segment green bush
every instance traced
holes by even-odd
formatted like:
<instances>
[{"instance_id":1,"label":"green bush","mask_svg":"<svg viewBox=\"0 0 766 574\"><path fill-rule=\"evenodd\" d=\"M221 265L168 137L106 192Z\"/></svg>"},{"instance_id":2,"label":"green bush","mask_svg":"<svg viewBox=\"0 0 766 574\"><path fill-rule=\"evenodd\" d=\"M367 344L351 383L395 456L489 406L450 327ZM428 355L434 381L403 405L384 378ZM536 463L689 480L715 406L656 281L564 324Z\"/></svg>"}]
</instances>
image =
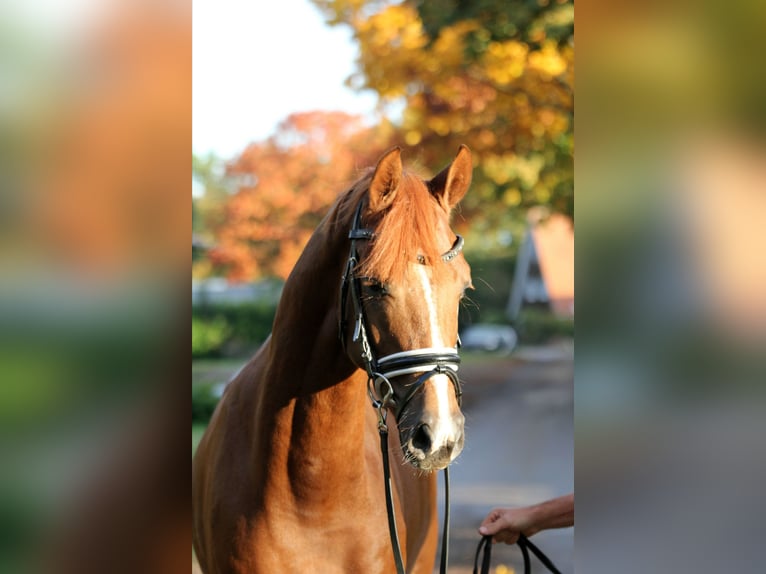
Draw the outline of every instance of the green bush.
<instances>
[{"instance_id":1,"label":"green bush","mask_svg":"<svg viewBox=\"0 0 766 574\"><path fill-rule=\"evenodd\" d=\"M213 310L216 315L224 317L231 330L232 338L246 344L260 344L264 342L271 332L273 322L276 309L276 305L268 303L247 303L243 304L236 304L216 305Z\"/></svg>"},{"instance_id":2,"label":"green bush","mask_svg":"<svg viewBox=\"0 0 766 574\"><path fill-rule=\"evenodd\" d=\"M213 356L220 355L222 348L230 335L231 331L226 319L223 317L213 317L208 319L192 316L192 354L193 358Z\"/></svg>"},{"instance_id":3,"label":"green bush","mask_svg":"<svg viewBox=\"0 0 766 574\"><path fill-rule=\"evenodd\" d=\"M192 423L198 422L207 423L212 415L217 405L219 398L214 394L212 385L200 385L192 388Z\"/></svg>"},{"instance_id":4,"label":"green bush","mask_svg":"<svg viewBox=\"0 0 766 574\"><path fill-rule=\"evenodd\" d=\"M253 348L263 343L270 334L277 305L270 303L245 303L243 304L210 304L192 307L192 358L211 357L234 354L247 354L252 352Z\"/></svg>"},{"instance_id":5,"label":"green bush","mask_svg":"<svg viewBox=\"0 0 766 574\"><path fill-rule=\"evenodd\" d=\"M539 344L544 343L555 337L574 337L574 320L557 317L547 309L528 307L522 309L514 325L521 343L528 344Z\"/></svg>"}]
</instances>

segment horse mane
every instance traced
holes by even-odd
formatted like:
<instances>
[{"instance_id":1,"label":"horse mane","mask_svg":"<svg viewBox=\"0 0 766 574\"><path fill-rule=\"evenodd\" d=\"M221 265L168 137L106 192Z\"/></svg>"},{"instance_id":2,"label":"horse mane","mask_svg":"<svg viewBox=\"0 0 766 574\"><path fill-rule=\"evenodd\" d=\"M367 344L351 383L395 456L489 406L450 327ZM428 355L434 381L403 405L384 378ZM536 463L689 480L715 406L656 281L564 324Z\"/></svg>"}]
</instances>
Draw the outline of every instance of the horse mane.
<instances>
[{"instance_id":1,"label":"horse mane","mask_svg":"<svg viewBox=\"0 0 766 574\"><path fill-rule=\"evenodd\" d=\"M450 248L451 243L439 245L438 240L440 233L448 219L448 214L429 190L425 182L415 175L404 171L393 203L380 214L363 216L362 226L375 229L375 236L371 242L369 252L357 268L357 276L371 276L382 282L396 282L403 277L408 265L419 260L432 267L435 274L447 269L440 255ZM355 212L360 201L366 201L366 196L373 174L372 168L356 182L346 193L341 195L331 213L331 220L340 233L346 233L351 228Z\"/></svg>"}]
</instances>

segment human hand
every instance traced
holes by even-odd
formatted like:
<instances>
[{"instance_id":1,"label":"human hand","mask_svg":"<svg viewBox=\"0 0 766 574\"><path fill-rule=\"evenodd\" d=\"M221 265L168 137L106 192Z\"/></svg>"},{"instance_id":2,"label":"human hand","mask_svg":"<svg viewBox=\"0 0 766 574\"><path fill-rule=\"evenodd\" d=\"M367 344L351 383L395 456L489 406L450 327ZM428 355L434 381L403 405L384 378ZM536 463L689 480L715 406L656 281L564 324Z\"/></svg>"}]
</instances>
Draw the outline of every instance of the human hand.
<instances>
[{"instance_id":1,"label":"human hand","mask_svg":"<svg viewBox=\"0 0 766 574\"><path fill-rule=\"evenodd\" d=\"M493 535L493 542L504 542L508 544L516 543L521 533L528 537L544 529L574 526L574 494L572 493L531 506L519 508L495 508L486 517L479 528L480 535Z\"/></svg>"},{"instance_id":2,"label":"human hand","mask_svg":"<svg viewBox=\"0 0 766 574\"><path fill-rule=\"evenodd\" d=\"M479 528L479 533L483 535L493 535L493 542L503 542L507 544L515 544L522 533L526 536L530 536L538 530L533 531L529 508L495 508L486 517Z\"/></svg>"}]
</instances>

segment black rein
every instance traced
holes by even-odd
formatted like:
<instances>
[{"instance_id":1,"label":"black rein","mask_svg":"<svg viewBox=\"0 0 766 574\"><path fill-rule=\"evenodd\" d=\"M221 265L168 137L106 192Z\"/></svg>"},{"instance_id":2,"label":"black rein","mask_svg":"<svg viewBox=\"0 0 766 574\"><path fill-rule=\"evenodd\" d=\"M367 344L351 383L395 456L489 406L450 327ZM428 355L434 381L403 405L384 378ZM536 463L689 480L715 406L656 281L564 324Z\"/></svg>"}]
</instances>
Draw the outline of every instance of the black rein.
<instances>
[{"instance_id":1,"label":"black rein","mask_svg":"<svg viewBox=\"0 0 766 574\"><path fill-rule=\"evenodd\" d=\"M551 560L535 545L526 537L521 533L516 543L520 548L523 556L524 570L524 574L531 574L531 568L529 552L532 552L549 571L553 574L561 574ZM478 545L474 561L473 574L489 574L490 568L492 541L492 535L487 535L482 537ZM481 564L481 568L479 571L479 558L483 550L483 554Z\"/></svg>"}]
</instances>

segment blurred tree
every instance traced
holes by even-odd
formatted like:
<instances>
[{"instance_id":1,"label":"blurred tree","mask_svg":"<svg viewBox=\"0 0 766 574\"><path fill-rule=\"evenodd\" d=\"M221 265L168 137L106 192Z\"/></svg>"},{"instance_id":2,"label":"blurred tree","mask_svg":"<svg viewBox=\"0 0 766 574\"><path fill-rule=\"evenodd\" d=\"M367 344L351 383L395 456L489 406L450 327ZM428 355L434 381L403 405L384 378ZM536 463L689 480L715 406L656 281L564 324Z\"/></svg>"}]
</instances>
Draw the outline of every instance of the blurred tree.
<instances>
[{"instance_id":1,"label":"blurred tree","mask_svg":"<svg viewBox=\"0 0 766 574\"><path fill-rule=\"evenodd\" d=\"M193 231L203 236L209 240L213 240L212 231L225 222L224 206L233 189L232 183L226 180L224 161L212 154L203 157L192 155L192 178L199 187L201 192L198 197L193 197Z\"/></svg>"},{"instance_id":2,"label":"blurred tree","mask_svg":"<svg viewBox=\"0 0 766 574\"><path fill-rule=\"evenodd\" d=\"M430 166L448 162L461 142L471 146L476 166L472 191L463 202L464 220L483 231L507 229L531 206L540 205L572 216L573 212L573 152L574 12L572 0L514 0L506 1L472 0L415 0L396 2L381 0L311 0L324 12L330 25L349 25L359 46L358 71L347 80L351 88L376 90L383 108L403 108L398 139L406 145L417 146L422 150L421 161Z\"/></svg>"},{"instance_id":3,"label":"blurred tree","mask_svg":"<svg viewBox=\"0 0 766 574\"><path fill-rule=\"evenodd\" d=\"M360 118L339 112L309 112L293 114L281 123L272 137L261 143L254 143L226 167L226 177L235 182L238 189L225 203L224 217L213 227L217 243L210 251L210 258L215 268L233 280L250 280L267 276L286 278L314 230L338 195L361 175L361 169L373 165L380 153L390 145L392 129L386 122L375 128L366 128Z\"/></svg>"},{"instance_id":4,"label":"blurred tree","mask_svg":"<svg viewBox=\"0 0 766 574\"><path fill-rule=\"evenodd\" d=\"M232 182L225 175L225 163L213 153L203 157L192 155L192 174L193 184L196 188L196 194L193 186L192 202L192 276L196 278L206 277L215 273L210 260L206 255L207 249L216 242L215 231L226 223L225 205L233 190Z\"/></svg>"}]
</instances>

